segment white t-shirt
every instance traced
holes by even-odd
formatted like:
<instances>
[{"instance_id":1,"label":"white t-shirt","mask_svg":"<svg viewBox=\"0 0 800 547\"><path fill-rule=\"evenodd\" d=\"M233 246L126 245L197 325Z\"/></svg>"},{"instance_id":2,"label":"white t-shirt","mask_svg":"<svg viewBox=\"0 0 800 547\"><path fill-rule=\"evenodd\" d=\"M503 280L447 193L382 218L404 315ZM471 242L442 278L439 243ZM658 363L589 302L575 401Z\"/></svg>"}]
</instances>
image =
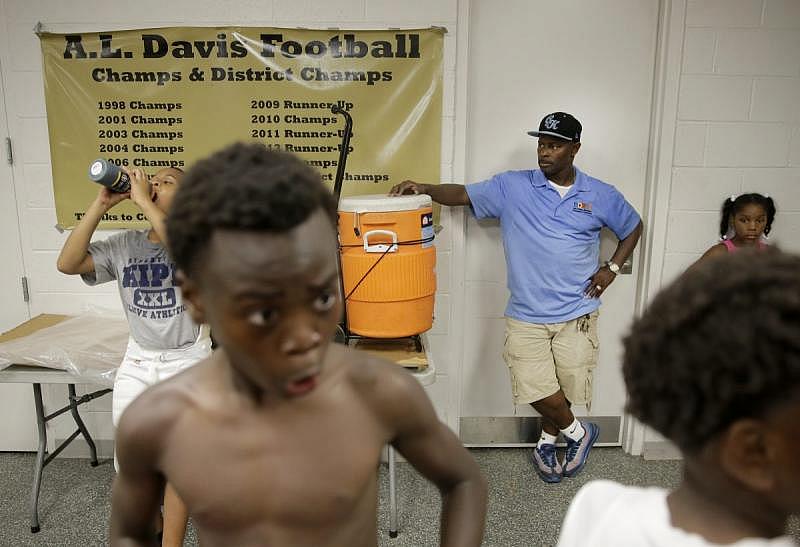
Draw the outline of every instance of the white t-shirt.
<instances>
[{"instance_id":1,"label":"white t-shirt","mask_svg":"<svg viewBox=\"0 0 800 547\"><path fill-rule=\"evenodd\" d=\"M559 185L548 179L548 181L553 188L557 191L562 199L563 199L568 192L572 186L573 185L565 186Z\"/></svg>"},{"instance_id":2,"label":"white t-shirt","mask_svg":"<svg viewBox=\"0 0 800 547\"><path fill-rule=\"evenodd\" d=\"M628 547L706 547L713 545L697 534L689 533L672 526L667 501L668 490L657 488L646 488L627 486L610 481L592 481L583 487L573 499L562 526L558 547L578 547L601 546ZM729 547L797 547L788 535L773 539L749 538L727 545Z\"/></svg>"}]
</instances>

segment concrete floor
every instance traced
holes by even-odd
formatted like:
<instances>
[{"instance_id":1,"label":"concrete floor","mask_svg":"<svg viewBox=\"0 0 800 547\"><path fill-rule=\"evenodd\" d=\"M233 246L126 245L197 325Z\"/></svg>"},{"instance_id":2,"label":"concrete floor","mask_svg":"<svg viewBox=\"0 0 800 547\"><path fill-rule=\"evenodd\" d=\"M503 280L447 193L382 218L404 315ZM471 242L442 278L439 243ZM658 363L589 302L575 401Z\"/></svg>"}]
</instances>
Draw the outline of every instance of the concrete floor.
<instances>
[{"instance_id":1,"label":"concrete floor","mask_svg":"<svg viewBox=\"0 0 800 547\"><path fill-rule=\"evenodd\" d=\"M472 453L487 476L490 486L490 501L484 545L502 547L554 545L557 540L559 528L571 498L582 485L595 478L605 478L629 484L674 487L680 479L680 461L648 461L624 454L619 448L595 448L581 476L553 485L544 484L534 473L528 459L531 451L523 449L472 449ZM107 538L113 465L110 460L103 461L99 467L91 468L87 460L57 459L45 469L39 509L41 532L31 535L29 528L28 498L34 458L30 453L0 453L0 546L99 546L108 544ZM380 470L379 546L384 547L438 546L439 495L437 489L423 479L408 464L398 463L400 535L394 539L388 538L388 480L385 464ZM191 526L186 545L198 545Z\"/></svg>"}]
</instances>

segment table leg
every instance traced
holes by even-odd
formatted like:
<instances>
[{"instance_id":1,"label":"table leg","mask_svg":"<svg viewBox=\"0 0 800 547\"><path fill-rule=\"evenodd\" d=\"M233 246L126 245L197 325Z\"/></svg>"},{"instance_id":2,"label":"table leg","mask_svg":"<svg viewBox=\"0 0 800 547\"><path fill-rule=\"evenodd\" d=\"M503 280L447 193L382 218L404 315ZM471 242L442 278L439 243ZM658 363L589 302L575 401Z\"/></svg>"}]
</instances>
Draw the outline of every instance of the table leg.
<instances>
[{"instance_id":1,"label":"table leg","mask_svg":"<svg viewBox=\"0 0 800 547\"><path fill-rule=\"evenodd\" d=\"M41 384L35 383L33 385L38 433L38 446L36 459L34 469L34 475L31 496L31 532L36 533L40 531L38 515L38 500L40 489L46 451L47 437L41 387Z\"/></svg>"},{"instance_id":2,"label":"table leg","mask_svg":"<svg viewBox=\"0 0 800 547\"><path fill-rule=\"evenodd\" d=\"M99 465L97 457L96 446L78 411L78 401L74 384L68 384L70 410L73 418L79 430L89 446L91 461L91 466L95 467Z\"/></svg>"},{"instance_id":3,"label":"table leg","mask_svg":"<svg viewBox=\"0 0 800 547\"><path fill-rule=\"evenodd\" d=\"M388 454L389 491L390 505L389 509L390 513L390 519L389 534L391 538L396 538L398 534L398 517L397 502L396 479L396 470L395 453L392 446L387 446Z\"/></svg>"}]
</instances>

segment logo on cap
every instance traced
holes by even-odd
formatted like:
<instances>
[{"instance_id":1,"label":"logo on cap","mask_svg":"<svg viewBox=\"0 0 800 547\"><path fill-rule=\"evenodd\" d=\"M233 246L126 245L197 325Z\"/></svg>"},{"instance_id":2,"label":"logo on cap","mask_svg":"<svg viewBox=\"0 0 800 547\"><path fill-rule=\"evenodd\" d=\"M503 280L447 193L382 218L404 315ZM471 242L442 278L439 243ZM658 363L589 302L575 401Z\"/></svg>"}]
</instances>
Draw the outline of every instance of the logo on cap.
<instances>
[{"instance_id":1,"label":"logo on cap","mask_svg":"<svg viewBox=\"0 0 800 547\"><path fill-rule=\"evenodd\" d=\"M554 130L557 129L560 122L554 118L554 115L550 114L552 115L547 116L544 122L544 125L546 129Z\"/></svg>"},{"instance_id":2,"label":"logo on cap","mask_svg":"<svg viewBox=\"0 0 800 547\"><path fill-rule=\"evenodd\" d=\"M547 115L541 120L538 131L527 131L528 134L535 137L550 136L567 140L575 143L580 142L580 136L582 128L580 122L571 115L567 113L558 111Z\"/></svg>"}]
</instances>

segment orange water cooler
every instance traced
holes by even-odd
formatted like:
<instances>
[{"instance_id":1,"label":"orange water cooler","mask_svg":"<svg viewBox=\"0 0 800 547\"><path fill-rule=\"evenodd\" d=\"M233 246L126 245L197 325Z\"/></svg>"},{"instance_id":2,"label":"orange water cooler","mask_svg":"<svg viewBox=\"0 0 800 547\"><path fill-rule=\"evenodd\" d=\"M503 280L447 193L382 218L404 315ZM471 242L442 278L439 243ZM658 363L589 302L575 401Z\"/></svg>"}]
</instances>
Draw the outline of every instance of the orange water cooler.
<instances>
[{"instance_id":1,"label":"orange water cooler","mask_svg":"<svg viewBox=\"0 0 800 547\"><path fill-rule=\"evenodd\" d=\"M339 206L339 230L343 284L346 301L347 328L352 333L369 338L399 338L417 335L430 329L433 321L434 297L436 286L435 271L436 253L433 245L434 233L431 197L426 195L390 197L382 194L341 198Z\"/></svg>"}]
</instances>

